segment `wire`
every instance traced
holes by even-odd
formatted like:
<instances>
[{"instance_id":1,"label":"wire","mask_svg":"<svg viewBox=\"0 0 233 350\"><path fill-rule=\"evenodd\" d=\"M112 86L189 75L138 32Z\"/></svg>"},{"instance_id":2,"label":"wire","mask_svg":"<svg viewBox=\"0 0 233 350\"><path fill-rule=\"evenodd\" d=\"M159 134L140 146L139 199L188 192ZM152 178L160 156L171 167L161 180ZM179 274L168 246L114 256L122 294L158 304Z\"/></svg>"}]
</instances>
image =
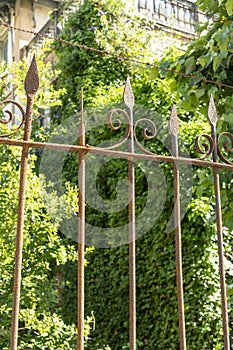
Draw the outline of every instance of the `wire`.
<instances>
[{"instance_id":1,"label":"wire","mask_svg":"<svg viewBox=\"0 0 233 350\"><path fill-rule=\"evenodd\" d=\"M6 27L6 28L10 28L21 32L33 34L34 35L46 39L53 40L81 49L98 53L115 58L130 62L155 68L166 72L171 73L182 76L186 78L195 79L208 83L216 85L219 87L224 87L228 88L233 89L233 85L230 85L222 83L199 76L177 71L148 62L144 62L140 60L124 56L125 55L119 55L108 51L95 48L84 45L71 42L62 38L49 36L45 34L41 34L37 32L16 27L9 24L0 19L0 24Z\"/></svg>"}]
</instances>

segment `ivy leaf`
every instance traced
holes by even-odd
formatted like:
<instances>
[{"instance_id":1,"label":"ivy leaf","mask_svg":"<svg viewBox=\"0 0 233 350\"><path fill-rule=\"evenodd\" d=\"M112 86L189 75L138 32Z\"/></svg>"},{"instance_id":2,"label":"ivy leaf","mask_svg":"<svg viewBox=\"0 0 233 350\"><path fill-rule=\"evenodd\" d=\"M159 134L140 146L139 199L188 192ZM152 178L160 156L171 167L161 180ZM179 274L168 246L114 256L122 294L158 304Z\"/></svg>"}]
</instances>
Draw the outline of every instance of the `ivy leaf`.
<instances>
[{"instance_id":1,"label":"ivy leaf","mask_svg":"<svg viewBox=\"0 0 233 350\"><path fill-rule=\"evenodd\" d=\"M219 47L221 52L226 52L228 48L228 44L230 39L229 34L229 29L228 27L224 27L224 28L218 31L214 34L213 38L217 40L218 44Z\"/></svg>"},{"instance_id":2,"label":"ivy leaf","mask_svg":"<svg viewBox=\"0 0 233 350\"><path fill-rule=\"evenodd\" d=\"M227 290L227 295L228 297L233 295L233 287L229 288ZM232 286L232 285L231 284L231 286Z\"/></svg>"},{"instance_id":3,"label":"ivy leaf","mask_svg":"<svg viewBox=\"0 0 233 350\"><path fill-rule=\"evenodd\" d=\"M229 16L233 15L233 4L232 0L227 0L226 5L226 9Z\"/></svg>"},{"instance_id":4,"label":"ivy leaf","mask_svg":"<svg viewBox=\"0 0 233 350\"><path fill-rule=\"evenodd\" d=\"M218 56L216 56L215 58L214 56L213 63L213 67L215 73L221 63L222 62L222 58Z\"/></svg>"},{"instance_id":5,"label":"ivy leaf","mask_svg":"<svg viewBox=\"0 0 233 350\"><path fill-rule=\"evenodd\" d=\"M188 58L185 63L186 73L187 74L188 74L196 70L196 61L194 57L195 56L192 56Z\"/></svg>"},{"instance_id":6,"label":"ivy leaf","mask_svg":"<svg viewBox=\"0 0 233 350\"><path fill-rule=\"evenodd\" d=\"M208 53L205 55L201 56L198 60L198 65L199 63L202 67L203 68L208 66L211 62L213 58L214 53L210 52L212 53Z\"/></svg>"},{"instance_id":7,"label":"ivy leaf","mask_svg":"<svg viewBox=\"0 0 233 350\"><path fill-rule=\"evenodd\" d=\"M227 59L227 69L229 69L230 65L233 55L233 54L230 54Z\"/></svg>"}]
</instances>

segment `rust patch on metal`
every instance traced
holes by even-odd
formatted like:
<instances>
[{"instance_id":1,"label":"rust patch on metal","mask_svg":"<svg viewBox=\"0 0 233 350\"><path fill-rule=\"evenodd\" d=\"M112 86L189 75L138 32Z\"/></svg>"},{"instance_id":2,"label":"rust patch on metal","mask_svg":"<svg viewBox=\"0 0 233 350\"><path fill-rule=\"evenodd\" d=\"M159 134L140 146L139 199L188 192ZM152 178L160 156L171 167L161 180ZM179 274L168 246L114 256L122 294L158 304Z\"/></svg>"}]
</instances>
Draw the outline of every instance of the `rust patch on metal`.
<instances>
[{"instance_id":1,"label":"rust patch on metal","mask_svg":"<svg viewBox=\"0 0 233 350\"><path fill-rule=\"evenodd\" d=\"M132 109L134 105L135 101L133 91L131 85L129 75L127 78L123 96L124 102L127 108Z\"/></svg>"},{"instance_id":2,"label":"rust patch on metal","mask_svg":"<svg viewBox=\"0 0 233 350\"><path fill-rule=\"evenodd\" d=\"M23 240L24 224L25 201L25 197L27 181L28 155L29 157L29 145L25 144L23 146L21 159L20 178L19 194L18 205L17 228L16 239L16 252L15 259L14 280L13 301L12 312L11 335L10 344L10 350L17 350L19 318L20 302L21 279L22 263ZM25 87L27 95L27 104L25 120L24 141L29 141L30 139L32 123L32 116L34 97L39 85L38 70L37 72L35 57L33 57L33 60L26 77L25 83Z\"/></svg>"},{"instance_id":3,"label":"rust patch on metal","mask_svg":"<svg viewBox=\"0 0 233 350\"><path fill-rule=\"evenodd\" d=\"M218 119L217 112L214 100L212 95L211 95L209 103L208 112L208 117L211 124L216 124Z\"/></svg>"},{"instance_id":4,"label":"rust patch on metal","mask_svg":"<svg viewBox=\"0 0 233 350\"><path fill-rule=\"evenodd\" d=\"M23 108L18 102L11 100L6 100L0 103L3 105L7 105L11 104L15 106L19 109L21 116L21 121L18 127L16 128L12 131L11 132L0 135L0 137L9 137L13 135L19 131L23 126L25 122L25 112ZM12 111L8 109L7 109L3 111L7 116L8 118L5 120L0 120L0 124L6 125L12 123L14 118L14 115Z\"/></svg>"},{"instance_id":5,"label":"rust patch on metal","mask_svg":"<svg viewBox=\"0 0 233 350\"><path fill-rule=\"evenodd\" d=\"M78 332L77 337L77 350L84 350L84 308L85 292L84 283L85 273L84 269L85 261L84 253L85 249L85 192L86 188L85 183L85 151L79 153L79 168L78 172L79 194L79 201L78 224L78 279L77 288L78 292L77 301L77 328ZM85 131L84 114L84 110L83 89L81 89L81 116L79 132L79 146L85 146Z\"/></svg>"},{"instance_id":6,"label":"rust patch on metal","mask_svg":"<svg viewBox=\"0 0 233 350\"><path fill-rule=\"evenodd\" d=\"M34 55L26 76L24 85L25 89L27 95L35 95L38 89L39 85L39 75L36 60L35 55Z\"/></svg>"},{"instance_id":7,"label":"rust patch on metal","mask_svg":"<svg viewBox=\"0 0 233 350\"><path fill-rule=\"evenodd\" d=\"M173 103L171 112L170 116L170 120L169 122L170 132L174 135L178 135L179 129L179 124L176 108L174 104Z\"/></svg>"}]
</instances>

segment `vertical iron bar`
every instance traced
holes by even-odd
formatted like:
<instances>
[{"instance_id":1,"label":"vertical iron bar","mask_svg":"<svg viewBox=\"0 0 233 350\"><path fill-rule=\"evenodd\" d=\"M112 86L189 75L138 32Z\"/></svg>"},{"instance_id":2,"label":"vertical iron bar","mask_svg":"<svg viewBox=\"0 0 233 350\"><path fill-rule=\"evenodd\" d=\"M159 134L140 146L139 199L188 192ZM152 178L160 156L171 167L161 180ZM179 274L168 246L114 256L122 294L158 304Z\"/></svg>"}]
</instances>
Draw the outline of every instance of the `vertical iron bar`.
<instances>
[{"instance_id":1,"label":"vertical iron bar","mask_svg":"<svg viewBox=\"0 0 233 350\"><path fill-rule=\"evenodd\" d=\"M222 217L221 206L220 185L218 168L215 167L213 171L214 171L214 189L215 193L216 213L217 230L218 244L219 267L220 277L221 294L222 312L223 321L224 339L224 350L230 350L229 330L228 319L227 303L226 284L225 279L224 256L223 242L222 225Z\"/></svg>"},{"instance_id":2,"label":"vertical iron bar","mask_svg":"<svg viewBox=\"0 0 233 350\"><path fill-rule=\"evenodd\" d=\"M79 156L79 172L78 176L79 190L79 209L78 232L78 310L77 308L78 316L78 327L77 350L84 350L84 258L85 236L85 153L80 151ZM81 120L80 127L79 146L85 146L85 130L84 119L83 96L83 91L81 88Z\"/></svg>"},{"instance_id":3,"label":"vertical iron bar","mask_svg":"<svg viewBox=\"0 0 233 350\"><path fill-rule=\"evenodd\" d=\"M223 240L222 225L221 197L220 191L220 187L219 172L217 167L214 167L213 171L214 177L214 187L216 211L217 236L218 240L218 252L219 264L220 282L221 294L222 316L223 320L224 342L224 350L230 350L229 327L228 320L227 301L226 284L225 279L224 256ZM217 141L216 125L217 121L217 113L214 101L211 95L208 112L208 117L210 121L211 125L211 133L214 145L213 154L213 162L218 162Z\"/></svg>"},{"instance_id":4,"label":"vertical iron bar","mask_svg":"<svg viewBox=\"0 0 233 350\"><path fill-rule=\"evenodd\" d=\"M129 195L129 211L128 215L129 221L129 304L129 316L130 332L129 336L130 346L130 350L136 350L136 265L135 242L136 237L135 232L135 175L134 160L129 160L128 165ZM130 123L130 130L128 142L128 151L134 154L134 135L133 112L134 98L132 90L130 83L129 78L127 78L124 94L124 100L129 117Z\"/></svg>"},{"instance_id":5,"label":"vertical iron bar","mask_svg":"<svg viewBox=\"0 0 233 350\"><path fill-rule=\"evenodd\" d=\"M21 280L22 262L23 238L24 220L25 196L27 180L27 172L28 162L29 146L25 145L23 147L21 159L20 178L17 224L16 243L15 268L14 273L14 286L13 295L12 318L11 327L10 350L17 350L18 332L19 313L20 299ZM33 59L25 80L25 89L27 96L27 103L25 120L24 133L24 141L29 141L30 139L32 123L32 113L34 97L39 85L39 80L35 57Z\"/></svg>"},{"instance_id":6,"label":"vertical iron bar","mask_svg":"<svg viewBox=\"0 0 233 350\"><path fill-rule=\"evenodd\" d=\"M178 163L174 162L173 168L174 180L174 222L175 226L176 258L176 278L178 297L178 308L179 324L180 346L180 350L186 350L186 341L185 320L184 307L183 284L182 261L182 239L181 235L180 214L180 185L179 168ZM170 129L172 137L172 152L174 157L179 157L178 144L178 130L179 126L178 123L178 119L175 107L173 105L172 109L170 121Z\"/></svg>"},{"instance_id":7,"label":"vertical iron bar","mask_svg":"<svg viewBox=\"0 0 233 350\"><path fill-rule=\"evenodd\" d=\"M135 236L135 174L134 161L129 160L128 165L128 172L129 172L128 176L129 182L129 263L130 285L130 343L130 350L136 350L136 261L135 250L136 246L135 241L136 237ZM130 136L132 139L129 140L129 151L133 153L134 151L132 150L133 142L133 136Z\"/></svg>"}]
</instances>

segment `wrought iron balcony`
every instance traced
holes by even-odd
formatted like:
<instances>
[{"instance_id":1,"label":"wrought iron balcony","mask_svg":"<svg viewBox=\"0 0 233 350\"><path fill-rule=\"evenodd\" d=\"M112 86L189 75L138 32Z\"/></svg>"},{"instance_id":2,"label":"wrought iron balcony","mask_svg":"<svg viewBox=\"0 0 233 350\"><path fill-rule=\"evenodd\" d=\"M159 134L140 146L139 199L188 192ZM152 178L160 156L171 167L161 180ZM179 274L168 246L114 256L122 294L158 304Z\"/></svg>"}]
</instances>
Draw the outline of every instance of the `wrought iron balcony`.
<instances>
[{"instance_id":1,"label":"wrought iron balcony","mask_svg":"<svg viewBox=\"0 0 233 350\"><path fill-rule=\"evenodd\" d=\"M25 54L28 55L32 54L35 50L43 47L45 39L42 37L55 37L59 34L60 30L60 26L58 29L58 19L62 19L63 24L61 22L61 26L64 24L65 18L71 13L79 9L77 4L70 4L69 6L63 5L60 6L59 9L54 10L50 20L48 20L40 30L39 33L41 35L36 35L30 42L27 46L21 50L21 57L25 56Z\"/></svg>"},{"instance_id":2,"label":"wrought iron balcony","mask_svg":"<svg viewBox=\"0 0 233 350\"><path fill-rule=\"evenodd\" d=\"M136 0L136 5L139 12L153 18L157 24L161 26L164 30L173 30L182 34L186 36L191 36L195 34L196 25L199 21L203 22L205 16L200 16L197 10L197 8L193 1L185 0Z\"/></svg>"},{"instance_id":3,"label":"wrought iron balcony","mask_svg":"<svg viewBox=\"0 0 233 350\"><path fill-rule=\"evenodd\" d=\"M140 13L154 20L156 25L161 27L164 31L173 31L183 37L190 37L194 36L197 23L204 20L204 16L200 16L194 3L190 0L135 0L135 5ZM67 6L62 5L58 10L54 11L54 20L50 19L42 28L39 33L43 36L56 36L59 31L57 27L58 18L66 18L68 14L76 10L77 10L77 5ZM40 36L35 36L27 47L27 51L26 55L33 52L38 48L43 47L44 39ZM25 52L22 52L21 56L25 56Z\"/></svg>"}]
</instances>

